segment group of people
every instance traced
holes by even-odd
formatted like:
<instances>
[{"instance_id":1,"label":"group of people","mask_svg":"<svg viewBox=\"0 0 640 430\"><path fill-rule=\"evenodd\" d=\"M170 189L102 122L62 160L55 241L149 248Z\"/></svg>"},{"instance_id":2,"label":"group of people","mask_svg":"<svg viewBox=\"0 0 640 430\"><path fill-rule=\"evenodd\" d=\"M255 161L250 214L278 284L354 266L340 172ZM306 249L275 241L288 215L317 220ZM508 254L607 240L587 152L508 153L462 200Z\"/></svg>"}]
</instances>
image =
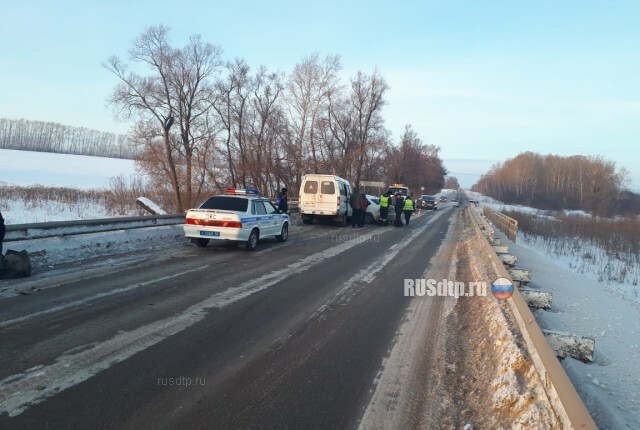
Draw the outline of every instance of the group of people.
<instances>
[{"instance_id":1,"label":"group of people","mask_svg":"<svg viewBox=\"0 0 640 430\"><path fill-rule=\"evenodd\" d=\"M402 227L409 224L412 214L416 212L416 206L411 196L404 196L398 192L393 195L388 191L380 196L380 225L388 225L388 210L392 206L395 213L395 219L394 226ZM353 211L351 219L352 227L364 227L365 215L370 204L364 193L360 193L356 191L350 197L350 204ZM275 199L276 206L282 213L288 213L288 203L287 188L282 188ZM402 218L404 213L405 222L403 225Z\"/></svg>"},{"instance_id":2,"label":"group of people","mask_svg":"<svg viewBox=\"0 0 640 430\"><path fill-rule=\"evenodd\" d=\"M391 206L396 214L395 219L394 226L402 227L409 224L411 216L416 212L416 206L411 196L404 196L397 192L392 196L388 191L380 196L380 225L388 225L388 212ZM369 205L369 202L365 194L357 192L351 195L350 204L353 210L352 221L352 227L363 227L366 212ZM404 213L405 223L401 219Z\"/></svg>"},{"instance_id":3,"label":"group of people","mask_svg":"<svg viewBox=\"0 0 640 430\"><path fill-rule=\"evenodd\" d=\"M401 227L406 224L408 227L412 214L416 213L416 206L411 196L404 196L397 192L392 196L390 192L386 191L380 198L380 223L383 225L388 225L388 212L390 207L392 206L395 213L395 219L394 226ZM405 223L404 225L401 218L404 213Z\"/></svg>"}]
</instances>

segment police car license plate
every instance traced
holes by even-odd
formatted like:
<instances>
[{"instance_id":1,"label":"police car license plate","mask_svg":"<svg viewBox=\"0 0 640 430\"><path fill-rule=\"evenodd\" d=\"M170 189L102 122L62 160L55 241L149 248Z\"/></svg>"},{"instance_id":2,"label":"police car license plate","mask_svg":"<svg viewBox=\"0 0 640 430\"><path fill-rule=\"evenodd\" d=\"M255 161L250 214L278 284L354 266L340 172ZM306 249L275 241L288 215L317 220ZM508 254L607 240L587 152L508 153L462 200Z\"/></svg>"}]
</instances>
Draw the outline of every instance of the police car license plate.
<instances>
[{"instance_id":1,"label":"police car license plate","mask_svg":"<svg viewBox=\"0 0 640 430\"><path fill-rule=\"evenodd\" d=\"M210 231L201 231L198 233L202 236L216 237L220 236L220 232Z\"/></svg>"}]
</instances>

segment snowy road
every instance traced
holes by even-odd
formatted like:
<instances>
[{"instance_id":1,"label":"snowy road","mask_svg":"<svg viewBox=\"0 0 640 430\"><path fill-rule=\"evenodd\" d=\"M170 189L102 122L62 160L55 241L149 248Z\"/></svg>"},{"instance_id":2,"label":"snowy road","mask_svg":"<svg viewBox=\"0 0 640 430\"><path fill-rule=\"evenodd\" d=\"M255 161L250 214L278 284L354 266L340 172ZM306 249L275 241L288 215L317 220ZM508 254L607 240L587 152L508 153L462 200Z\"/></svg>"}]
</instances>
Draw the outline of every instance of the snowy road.
<instances>
[{"instance_id":1,"label":"snowy road","mask_svg":"<svg viewBox=\"0 0 640 430\"><path fill-rule=\"evenodd\" d=\"M0 428L185 429L216 428L368 428L380 418L390 428L428 421L424 408L433 403L430 384L435 371L440 324L445 311L444 298L421 299L421 306L403 295L403 279L427 278L441 279L449 273L449 262L454 247L440 245L453 242L456 209L445 208L417 217L408 228L369 226L363 229L341 229L323 225L295 228L285 245L269 240L262 242L258 252L186 246L123 264L88 266L75 273L50 271L45 279L24 280L20 288L28 290L29 282L38 283L39 292L0 298Z\"/></svg>"}]
</instances>

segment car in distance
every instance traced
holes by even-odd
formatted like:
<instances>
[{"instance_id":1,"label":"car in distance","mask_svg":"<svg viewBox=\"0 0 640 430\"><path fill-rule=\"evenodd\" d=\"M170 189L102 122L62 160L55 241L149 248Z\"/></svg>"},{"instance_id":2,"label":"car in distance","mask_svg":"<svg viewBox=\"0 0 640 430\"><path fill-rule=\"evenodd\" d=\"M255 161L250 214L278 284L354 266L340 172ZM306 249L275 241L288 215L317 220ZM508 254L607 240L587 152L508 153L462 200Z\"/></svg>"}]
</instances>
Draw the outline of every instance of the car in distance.
<instances>
[{"instance_id":1,"label":"car in distance","mask_svg":"<svg viewBox=\"0 0 640 430\"><path fill-rule=\"evenodd\" d=\"M445 196L441 196L440 198L440 202L447 202L447 197Z\"/></svg>"},{"instance_id":2,"label":"car in distance","mask_svg":"<svg viewBox=\"0 0 640 430\"><path fill-rule=\"evenodd\" d=\"M435 196L431 195L422 195L420 199L419 200L419 207L423 209L437 210L438 206L438 200Z\"/></svg>"},{"instance_id":3,"label":"car in distance","mask_svg":"<svg viewBox=\"0 0 640 430\"><path fill-rule=\"evenodd\" d=\"M288 239L289 216L276 209L269 199L260 197L258 190L246 189L226 188L224 195L213 196L208 199L197 209L191 209L187 212L183 229L186 237L200 247L206 247L211 240L222 244L236 245L244 242L247 250L254 250L260 240L266 237L274 236L278 241L283 242Z\"/></svg>"}]
</instances>

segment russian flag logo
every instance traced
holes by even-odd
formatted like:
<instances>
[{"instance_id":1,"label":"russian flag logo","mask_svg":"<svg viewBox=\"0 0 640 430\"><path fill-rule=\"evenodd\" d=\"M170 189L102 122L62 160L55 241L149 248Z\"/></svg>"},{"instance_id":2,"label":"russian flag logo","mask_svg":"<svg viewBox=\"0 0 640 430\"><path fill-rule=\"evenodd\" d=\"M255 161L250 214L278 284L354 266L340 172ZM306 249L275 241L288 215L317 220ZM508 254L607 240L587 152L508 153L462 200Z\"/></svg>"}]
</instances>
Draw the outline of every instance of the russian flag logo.
<instances>
[{"instance_id":1,"label":"russian flag logo","mask_svg":"<svg viewBox=\"0 0 640 430\"><path fill-rule=\"evenodd\" d=\"M514 287L512 283L509 279L505 278L497 278L492 284L491 291L494 296L499 300L503 300L507 299L511 297L514 291Z\"/></svg>"}]
</instances>

